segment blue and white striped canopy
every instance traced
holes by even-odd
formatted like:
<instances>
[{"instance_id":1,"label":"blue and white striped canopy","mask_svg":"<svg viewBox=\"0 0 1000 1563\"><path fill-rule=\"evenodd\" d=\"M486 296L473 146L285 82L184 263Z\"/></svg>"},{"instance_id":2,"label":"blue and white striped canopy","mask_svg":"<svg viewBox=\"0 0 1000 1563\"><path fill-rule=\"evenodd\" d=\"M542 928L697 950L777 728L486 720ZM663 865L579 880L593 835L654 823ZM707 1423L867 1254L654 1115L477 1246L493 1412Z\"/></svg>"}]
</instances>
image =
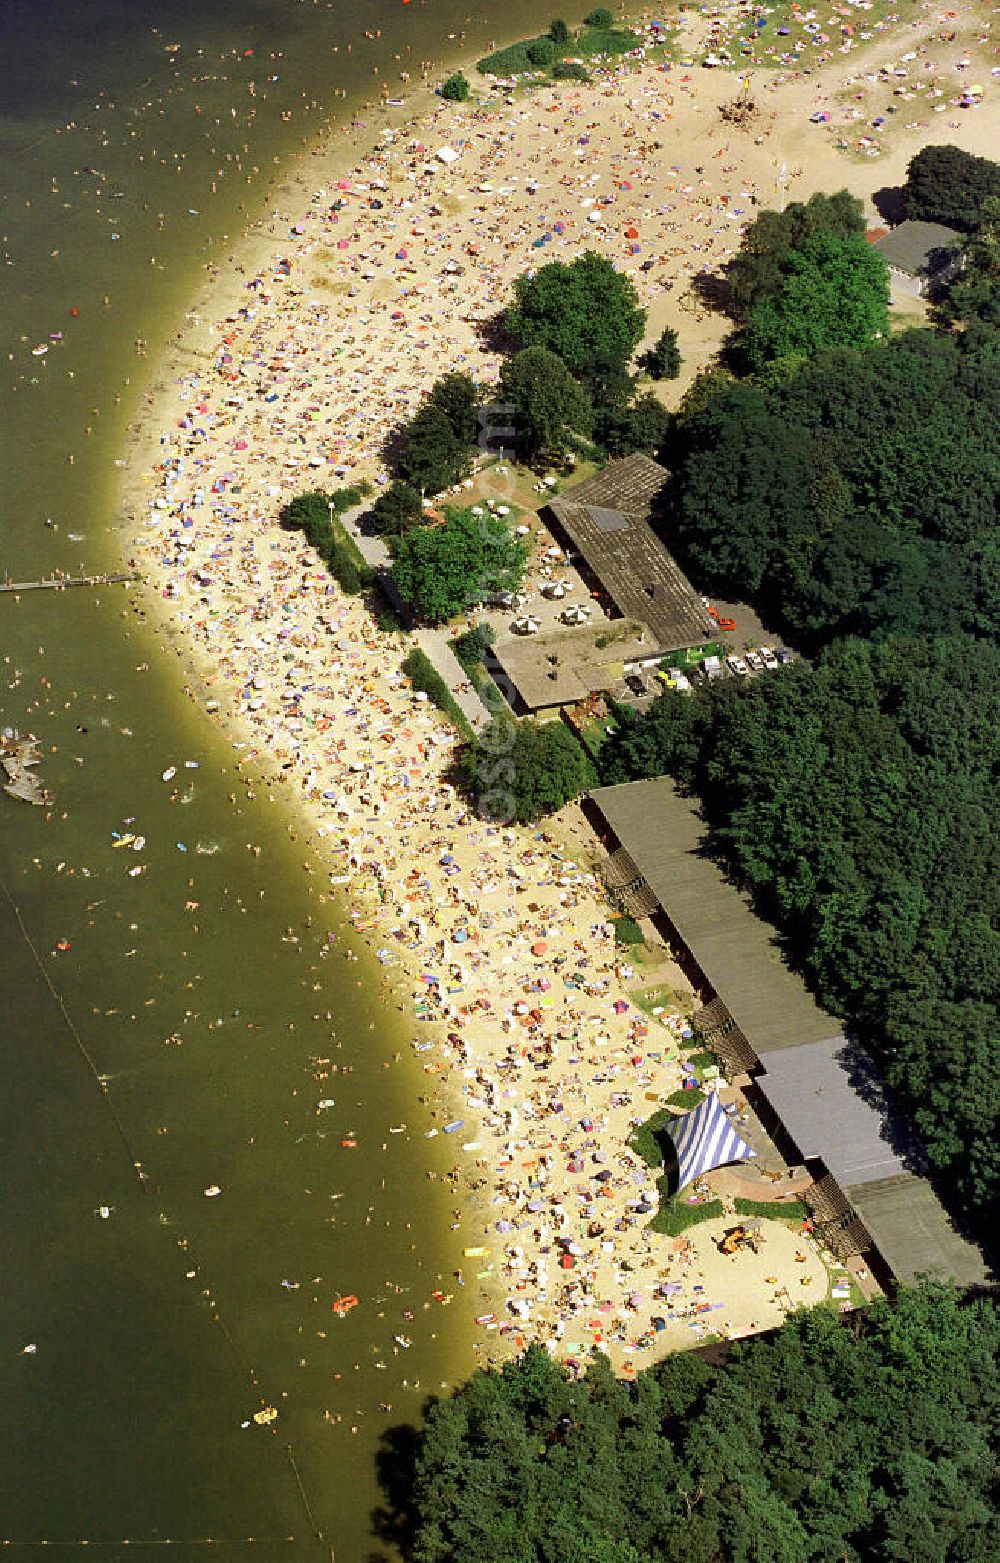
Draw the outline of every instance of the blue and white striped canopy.
<instances>
[{"instance_id":1,"label":"blue and white striped canopy","mask_svg":"<svg viewBox=\"0 0 1000 1563\"><path fill-rule=\"evenodd\" d=\"M697 1177L714 1169L734 1162L753 1158L756 1154L738 1132L723 1109L716 1094L712 1093L696 1108L668 1129L677 1151L679 1169L678 1189L683 1189Z\"/></svg>"}]
</instances>

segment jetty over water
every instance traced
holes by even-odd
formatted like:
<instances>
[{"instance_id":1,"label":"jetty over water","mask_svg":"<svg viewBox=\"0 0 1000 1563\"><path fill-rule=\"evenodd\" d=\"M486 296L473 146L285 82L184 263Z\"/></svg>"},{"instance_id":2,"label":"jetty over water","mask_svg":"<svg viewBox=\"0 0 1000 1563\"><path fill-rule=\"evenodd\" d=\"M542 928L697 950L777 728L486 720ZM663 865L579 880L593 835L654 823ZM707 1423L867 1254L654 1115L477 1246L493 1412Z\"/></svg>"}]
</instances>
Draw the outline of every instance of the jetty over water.
<instances>
[{"instance_id":1,"label":"jetty over water","mask_svg":"<svg viewBox=\"0 0 1000 1563\"><path fill-rule=\"evenodd\" d=\"M23 736L13 729L6 728L0 736L0 768L7 778L4 789L11 797L36 805L42 806L52 801L51 796L31 768L37 766L40 758L37 739L31 735Z\"/></svg>"},{"instance_id":2,"label":"jetty over water","mask_svg":"<svg viewBox=\"0 0 1000 1563\"><path fill-rule=\"evenodd\" d=\"M7 581L0 584L0 593L19 593L37 590L61 590L67 588L89 586L94 587L115 584L135 582L142 578L138 573L116 572L112 573L75 577L60 575L34 581L20 582Z\"/></svg>"}]
</instances>

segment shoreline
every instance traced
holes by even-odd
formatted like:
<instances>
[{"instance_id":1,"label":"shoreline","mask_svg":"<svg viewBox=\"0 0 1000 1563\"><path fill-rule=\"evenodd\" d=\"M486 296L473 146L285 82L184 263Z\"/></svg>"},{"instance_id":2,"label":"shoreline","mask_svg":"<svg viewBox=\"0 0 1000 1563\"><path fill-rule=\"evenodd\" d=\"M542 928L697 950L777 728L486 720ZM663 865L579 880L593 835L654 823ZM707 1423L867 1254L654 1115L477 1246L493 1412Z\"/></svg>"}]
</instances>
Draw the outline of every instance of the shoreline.
<instances>
[{"instance_id":1,"label":"shoreline","mask_svg":"<svg viewBox=\"0 0 1000 1563\"><path fill-rule=\"evenodd\" d=\"M489 381L499 360L480 344L469 318L498 305L517 271L590 242L622 263L621 228L636 221L656 271L625 265L653 303L648 334L681 321L683 345L703 362L723 332L720 317L684 317L671 289L731 254L756 202L766 207L772 148L720 128L714 112L737 78L626 64L585 87L565 82L487 110L435 99L400 116L387 160L381 107L356 111L350 135L329 131L267 190L267 208L209 278L142 394L145 410L126 448L121 519L151 585L140 604L182 657L189 696L212 712L235 747L237 772L251 793L258 775L300 820L309 874L324 860L330 898L343 897L345 929L381 963L429 1077L410 1132L438 1133L468 1114L454 1141L466 1168L454 1186L466 1215L481 1221L485 1288L501 1332L485 1328L476 1350L488 1361L539 1338L563 1356L600 1344L618 1370L691 1343L692 1315L674 1307L652 1350L646 1337L665 1282L694 1306L696 1276L724 1296L713 1332L736 1335L775 1322L786 1311L737 1269L727 1290L698 1227L681 1251L645 1231L650 1174L625 1144L632 1126L681 1085L681 1009L666 1027L634 1004L635 974L614 944L606 902L585 857L597 847L569 829L570 810L542 829L488 826L470 815L444 775L454 740L442 717L416 699L398 668L400 637L379 633L359 602L344 598L301 541L277 528L277 508L296 491L377 474L380 435L413 411L432 375L463 365ZM818 79L795 78L768 86L802 109L815 98ZM532 237L559 206L570 232L541 252ZM764 1264L801 1283L802 1266L772 1250ZM460 145L454 169L434 165L437 142ZM821 165L800 192L834 187ZM826 1270L810 1250L814 1297ZM449 285L445 256L464 269ZM729 157L719 170L695 159ZM345 215L328 210L339 193Z\"/></svg>"}]
</instances>

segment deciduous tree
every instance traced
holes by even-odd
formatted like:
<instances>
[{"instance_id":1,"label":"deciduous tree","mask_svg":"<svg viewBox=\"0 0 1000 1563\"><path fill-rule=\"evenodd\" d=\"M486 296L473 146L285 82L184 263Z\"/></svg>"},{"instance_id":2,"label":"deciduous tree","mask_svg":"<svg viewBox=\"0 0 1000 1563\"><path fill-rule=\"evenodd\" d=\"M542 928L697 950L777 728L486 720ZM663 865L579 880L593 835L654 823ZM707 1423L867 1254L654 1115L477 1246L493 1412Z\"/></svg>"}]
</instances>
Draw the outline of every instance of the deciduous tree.
<instances>
[{"instance_id":1,"label":"deciduous tree","mask_svg":"<svg viewBox=\"0 0 1000 1563\"><path fill-rule=\"evenodd\" d=\"M442 524L411 530L393 543L393 576L401 596L419 617L431 623L441 623L497 590L515 590L521 583L528 548L497 516L476 516L471 509L451 509Z\"/></svg>"},{"instance_id":2,"label":"deciduous tree","mask_svg":"<svg viewBox=\"0 0 1000 1563\"><path fill-rule=\"evenodd\" d=\"M822 230L806 239L800 249L790 251L781 265L780 285L751 309L739 341L740 351L752 370L760 370L772 360L792 356L810 358L829 346L862 347L888 334L889 270L884 257L861 237L841 238Z\"/></svg>"},{"instance_id":3,"label":"deciduous tree","mask_svg":"<svg viewBox=\"0 0 1000 1563\"><path fill-rule=\"evenodd\" d=\"M514 302L505 315L506 328L515 341L526 347L542 347L560 356L573 375L595 390L609 374L623 371L643 334L646 318L631 280L616 270L609 260L589 250L570 263L555 261L540 268L534 275L517 277L514 287Z\"/></svg>"},{"instance_id":4,"label":"deciduous tree","mask_svg":"<svg viewBox=\"0 0 1000 1563\"><path fill-rule=\"evenodd\" d=\"M590 432L593 414L588 397L558 356L544 347L529 347L505 362L501 370L499 385L500 397L513 411L519 445L527 461L550 460L561 462L573 438Z\"/></svg>"}]
</instances>

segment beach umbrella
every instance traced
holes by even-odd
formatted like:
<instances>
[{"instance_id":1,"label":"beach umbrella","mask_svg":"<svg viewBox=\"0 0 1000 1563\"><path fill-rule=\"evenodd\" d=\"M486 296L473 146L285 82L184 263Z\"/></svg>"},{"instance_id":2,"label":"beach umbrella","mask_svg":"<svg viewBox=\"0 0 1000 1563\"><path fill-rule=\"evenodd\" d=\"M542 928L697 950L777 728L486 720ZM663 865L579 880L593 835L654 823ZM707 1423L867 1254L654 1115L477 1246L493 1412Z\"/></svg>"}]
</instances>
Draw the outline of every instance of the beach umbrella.
<instances>
[{"instance_id":1,"label":"beach umbrella","mask_svg":"<svg viewBox=\"0 0 1000 1563\"><path fill-rule=\"evenodd\" d=\"M625 1013L628 1011L629 1007L628 1003L622 999L617 999L613 1006L615 1013L620 1015Z\"/></svg>"},{"instance_id":2,"label":"beach umbrella","mask_svg":"<svg viewBox=\"0 0 1000 1563\"><path fill-rule=\"evenodd\" d=\"M531 947L532 953L537 956L541 956L547 951L548 947L547 941L540 938L535 941Z\"/></svg>"}]
</instances>

